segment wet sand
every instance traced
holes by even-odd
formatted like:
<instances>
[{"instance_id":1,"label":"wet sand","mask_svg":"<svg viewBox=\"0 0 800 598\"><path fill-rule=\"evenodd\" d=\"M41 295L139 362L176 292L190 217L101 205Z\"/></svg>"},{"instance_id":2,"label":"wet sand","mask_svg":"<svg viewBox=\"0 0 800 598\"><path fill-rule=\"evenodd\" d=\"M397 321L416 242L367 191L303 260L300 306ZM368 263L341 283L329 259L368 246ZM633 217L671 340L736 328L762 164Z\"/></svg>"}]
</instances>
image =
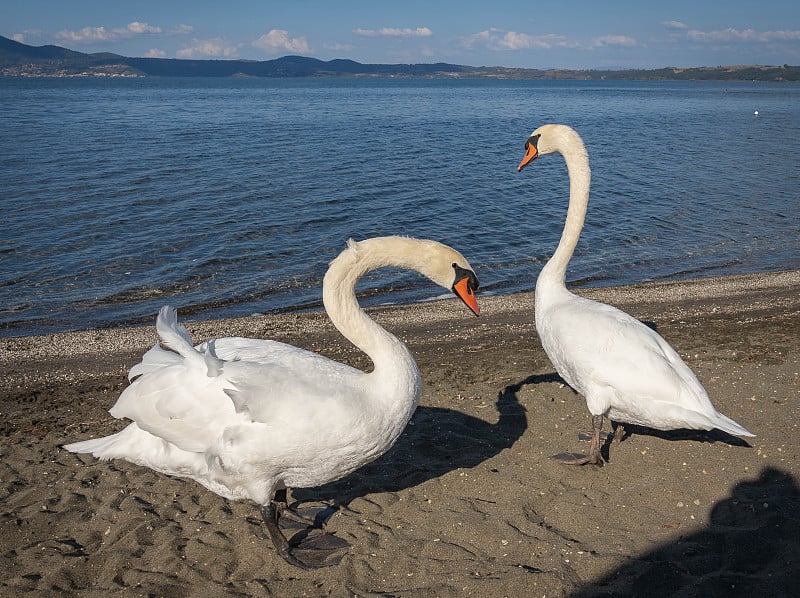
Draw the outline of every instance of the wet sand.
<instances>
[{"instance_id":1,"label":"wet sand","mask_svg":"<svg viewBox=\"0 0 800 598\"><path fill-rule=\"evenodd\" d=\"M112 433L125 425L106 413L127 383L125 373L156 340L154 326L0 340L0 594L4 595L155 596L800 596L800 270L771 274L584 290L580 294L612 304L657 328L698 375L718 409L757 435L746 441L717 432L630 430L631 436L608 447L606 467L567 467L548 458L557 452L586 450L576 435L591 425L584 401L558 378L535 336L532 293L480 298L483 315L475 319L455 300L373 309L370 314L408 343L425 379L422 400L406 432L387 454L347 478L319 488L292 491L300 506L331 505L339 509L327 520L327 529L353 544L340 566L310 571L293 568L276 555L255 504L224 501L192 481L170 478L122 461L105 462L63 451L60 444ZM185 323L196 343L217 336L239 335L284 340L366 369L369 361L341 338L321 312Z\"/></svg>"}]
</instances>

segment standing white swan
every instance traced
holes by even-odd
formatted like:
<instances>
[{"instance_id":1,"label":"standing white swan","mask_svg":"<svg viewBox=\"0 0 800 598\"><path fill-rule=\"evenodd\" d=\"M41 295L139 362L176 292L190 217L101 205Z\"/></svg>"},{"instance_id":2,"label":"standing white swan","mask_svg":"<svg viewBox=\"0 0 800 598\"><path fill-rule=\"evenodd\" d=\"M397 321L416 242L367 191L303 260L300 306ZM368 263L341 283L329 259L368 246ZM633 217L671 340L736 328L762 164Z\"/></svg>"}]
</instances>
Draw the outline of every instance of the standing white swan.
<instances>
[{"instance_id":1,"label":"standing white swan","mask_svg":"<svg viewBox=\"0 0 800 598\"><path fill-rule=\"evenodd\" d=\"M567 165L570 184L569 204L564 229L557 249L538 277L535 294L535 323L543 347L559 374L572 388L585 397L593 422L592 440L588 455L562 454L554 457L568 464L604 464L599 447L603 415L612 420L664 430L685 428L710 430L716 428L737 436L754 436L743 427L715 410L699 381L668 343L658 334L631 316L613 307L574 295L565 288L565 273L579 238L587 209L591 176L588 155L580 136L566 125L548 124L536 129L525 142L525 155L518 167L518 172L540 155L561 153Z\"/></svg>"},{"instance_id":2,"label":"standing white swan","mask_svg":"<svg viewBox=\"0 0 800 598\"><path fill-rule=\"evenodd\" d=\"M466 259L458 251L434 241L397 237L379 237L359 242L349 241L346 249L332 261L323 281L323 301L329 317L340 332L371 358L375 369L368 373L299 348L275 341L240 338L221 338L193 347L186 329L178 323L174 308L161 308L155 325L165 350L156 344L128 374L132 382L109 412L116 418L128 418L134 421L118 434L65 445L70 452L89 453L103 460L121 458L169 475L191 478L222 497L233 500L250 499L258 504L276 549L288 563L305 568L332 564L331 555L340 559L348 543L325 533L329 542L314 546L291 546L278 527L278 518L285 510L285 487L313 487L339 479L383 454L396 442L415 409L421 393L421 376L407 346L368 317L359 305L355 293L356 282L369 271L386 265L416 270L444 288L452 289L477 316L479 309L474 295L479 283Z\"/></svg>"}]
</instances>

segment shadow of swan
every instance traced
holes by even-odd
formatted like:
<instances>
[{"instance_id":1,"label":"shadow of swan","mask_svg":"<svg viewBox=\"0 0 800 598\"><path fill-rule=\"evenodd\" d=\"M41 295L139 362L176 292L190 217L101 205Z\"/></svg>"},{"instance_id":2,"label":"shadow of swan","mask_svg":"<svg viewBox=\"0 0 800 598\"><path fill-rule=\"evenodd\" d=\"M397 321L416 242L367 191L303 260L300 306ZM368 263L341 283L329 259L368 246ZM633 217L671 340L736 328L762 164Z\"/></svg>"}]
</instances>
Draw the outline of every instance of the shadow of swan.
<instances>
[{"instance_id":1,"label":"shadow of swan","mask_svg":"<svg viewBox=\"0 0 800 598\"><path fill-rule=\"evenodd\" d=\"M779 597L800 596L800 569L797 564L800 553L800 489L795 479L788 473L775 468L764 468L756 480L742 481L733 488L729 497L716 504L711 511L707 527L634 558L631 562L573 593L572 598L593 598L617 596L680 596L684 597L761 596Z\"/></svg>"},{"instance_id":2,"label":"shadow of swan","mask_svg":"<svg viewBox=\"0 0 800 598\"><path fill-rule=\"evenodd\" d=\"M678 429L666 431L640 426L625 424L625 435L624 439L633 434L656 437L668 441L691 441L707 443L721 442L733 446L748 447L752 448L752 445L743 438L738 437L717 429L708 430Z\"/></svg>"},{"instance_id":3,"label":"shadow of swan","mask_svg":"<svg viewBox=\"0 0 800 598\"><path fill-rule=\"evenodd\" d=\"M752 446L744 439L717 429L708 430L678 429L664 431L644 426L629 424L622 422L611 421L612 428L615 434L621 422L624 426L624 440L632 435L650 436L669 441L691 441L709 443L721 442L733 446L748 447ZM529 384L559 383L564 385L583 400L585 399L556 373L530 375L519 387ZM609 444L614 438L613 434L606 438L604 445L601 449L604 459L609 460ZM582 433L576 430L581 440L586 440L590 434ZM587 409L587 430L591 428L590 415Z\"/></svg>"},{"instance_id":4,"label":"shadow of swan","mask_svg":"<svg viewBox=\"0 0 800 598\"><path fill-rule=\"evenodd\" d=\"M412 487L456 469L474 467L512 446L524 433L528 425L525 408L518 402L517 395L523 383L508 386L499 393L495 405L499 416L497 423L493 424L458 411L436 407L421 406L417 408L407 428L389 451L371 463L335 482L308 489L292 489L292 495L296 502L333 501L340 505L346 505L354 499L372 493L395 492Z\"/></svg>"}]
</instances>

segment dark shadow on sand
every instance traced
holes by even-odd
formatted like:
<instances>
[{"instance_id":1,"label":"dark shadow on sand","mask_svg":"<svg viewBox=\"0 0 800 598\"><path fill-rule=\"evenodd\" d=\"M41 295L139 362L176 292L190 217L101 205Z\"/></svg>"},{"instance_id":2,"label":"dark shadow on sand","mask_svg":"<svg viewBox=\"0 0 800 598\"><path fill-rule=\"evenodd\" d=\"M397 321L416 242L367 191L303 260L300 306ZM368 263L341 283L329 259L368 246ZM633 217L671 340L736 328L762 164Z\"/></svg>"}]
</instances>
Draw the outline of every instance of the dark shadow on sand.
<instances>
[{"instance_id":1,"label":"dark shadow on sand","mask_svg":"<svg viewBox=\"0 0 800 598\"><path fill-rule=\"evenodd\" d=\"M409 425L392 448L378 459L340 480L319 487L306 489L292 489L292 497L298 502L333 501L339 505L346 505L354 499L370 493L395 492L415 486L459 468L472 468L512 446L528 428L525 408L518 403L517 394L524 383L507 386L498 396L496 407L499 416L497 423L493 424L458 411L435 407L418 406Z\"/></svg>"},{"instance_id":2,"label":"dark shadow on sand","mask_svg":"<svg viewBox=\"0 0 800 598\"><path fill-rule=\"evenodd\" d=\"M663 431L643 426L628 424L623 424L624 432L623 441L633 435L650 436L669 441L690 441L710 443L721 442L732 446L751 447L747 441L741 438L716 429L708 431L703 430L681 429ZM533 384L558 383L565 385L583 400L583 396L570 387L556 372L544 374L532 375L520 384L520 389L522 385ZM605 418L604 423L605 432L612 432L605 441L601 449L604 459L609 462L609 451L611 443L618 431L618 423ZM587 409L585 430L575 430L576 434L580 436L580 440L588 440L591 436L591 417Z\"/></svg>"},{"instance_id":3,"label":"dark shadow on sand","mask_svg":"<svg viewBox=\"0 0 800 598\"><path fill-rule=\"evenodd\" d=\"M732 446L747 447L752 447L745 439L732 435L720 430L715 429L708 431L703 430L681 429L667 431L663 431L641 426L626 424L624 426L625 434L623 441L630 435L634 435L651 436L670 441L691 441L709 443L721 442Z\"/></svg>"},{"instance_id":4,"label":"dark shadow on sand","mask_svg":"<svg viewBox=\"0 0 800 598\"><path fill-rule=\"evenodd\" d=\"M653 596L690 598L755 597L786 598L800 596L800 489L796 481L789 473L773 468L764 468L756 480L741 482L734 487L730 496L712 508L707 528L681 537L676 541L634 558L630 563L605 577L574 592L571 598L649 597Z\"/></svg>"}]
</instances>

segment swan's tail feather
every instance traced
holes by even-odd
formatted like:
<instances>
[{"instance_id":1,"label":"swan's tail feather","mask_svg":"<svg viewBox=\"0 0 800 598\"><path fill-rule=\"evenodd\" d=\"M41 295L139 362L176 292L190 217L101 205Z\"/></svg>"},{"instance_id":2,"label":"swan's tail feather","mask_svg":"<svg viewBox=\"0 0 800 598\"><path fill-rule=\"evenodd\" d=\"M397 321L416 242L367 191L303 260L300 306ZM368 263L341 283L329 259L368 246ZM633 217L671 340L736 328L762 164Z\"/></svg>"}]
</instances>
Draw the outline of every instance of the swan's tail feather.
<instances>
[{"instance_id":1,"label":"swan's tail feather","mask_svg":"<svg viewBox=\"0 0 800 598\"><path fill-rule=\"evenodd\" d=\"M688 414L684 414L686 423L689 428L710 430L713 429L718 429L731 435L751 437L756 436L745 428L730 418L720 413L715 411L711 414L693 411Z\"/></svg>"},{"instance_id":2,"label":"swan's tail feather","mask_svg":"<svg viewBox=\"0 0 800 598\"><path fill-rule=\"evenodd\" d=\"M123 458L131 461L131 455L152 453L155 439L156 443L164 442L154 436L140 429L136 423L132 423L121 431L108 436L71 443L62 446L67 450L76 453L88 453L102 460L108 460L116 458Z\"/></svg>"},{"instance_id":3,"label":"swan's tail feather","mask_svg":"<svg viewBox=\"0 0 800 598\"><path fill-rule=\"evenodd\" d=\"M86 440L63 445L64 449L74 453L88 453L103 461L119 458L169 475L186 476L196 475L205 469L205 461L202 454L182 450L161 438L142 430L134 422L116 434L99 438Z\"/></svg>"},{"instance_id":4,"label":"swan's tail feather","mask_svg":"<svg viewBox=\"0 0 800 598\"><path fill-rule=\"evenodd\" d=\"M729 434L737 436L753 437L756 436L735 421L722 414L718 414L712 421L715 427Z\"/></svg>"},{"instance_id":5,"label":"swan's tail feather","mask_svg":"<svg viewBox=\"0 0 800 598\"><path fill-rule=\"evenodd\" d=\"M661 402L654 403L654 409L643 417L639 414L615 412L612 408L607 415L612 420L664 430L686 429L707 430L717 429L735 436L753 437L755 435L733 420L718 412L709 403L709 409L701 411L694 409L688 409L674 403Z\"/></svg>"},{"instance_id":6,"label":"swan's tail feather","mask_svg":"<svg viewBox=\"0 0 800 598\"><path fill-rule=\"evenodd\" d=\"M185 327L177 321L177 310L169 305L160 308L156 323L156 329L163 344L190 362L199 366L204 366L209 377L216 377L222 370L223 361L216 357L211 349L202 353L195 348ZM150 355L152 361L146 365L144 359L140 367L142 373L156 369L158 365L169 365L169 359L152 350L145 355L145 359Z\"/></svg>"},{"instance_id":7,"label":"swan's tail feather","mask_svg":"<svg viewBox=\"0 0 800 598\"><path fill-rule=\"evenodd\" d=\"M164 345L176 352L185 358L192 359L199 353L194 349L191 339L185 327L177 321L177 313L176 309L168 305L161 307L156 322L156 329L159 336Z\"/></svg>"},{"instance_id":8,"label":"swan's tail feather","mask_svg":"<svg viewBox=\"0 0 800 598\"><path fill-rule=\"evenodd\" d=\"M74 453L85 453L90 454L102 460L109 460L124 455L115 454L114 448L121 436L126 431L124 431L109 436L81 441L63 445L63 448Z\"/></svg>"}]
</instances>

